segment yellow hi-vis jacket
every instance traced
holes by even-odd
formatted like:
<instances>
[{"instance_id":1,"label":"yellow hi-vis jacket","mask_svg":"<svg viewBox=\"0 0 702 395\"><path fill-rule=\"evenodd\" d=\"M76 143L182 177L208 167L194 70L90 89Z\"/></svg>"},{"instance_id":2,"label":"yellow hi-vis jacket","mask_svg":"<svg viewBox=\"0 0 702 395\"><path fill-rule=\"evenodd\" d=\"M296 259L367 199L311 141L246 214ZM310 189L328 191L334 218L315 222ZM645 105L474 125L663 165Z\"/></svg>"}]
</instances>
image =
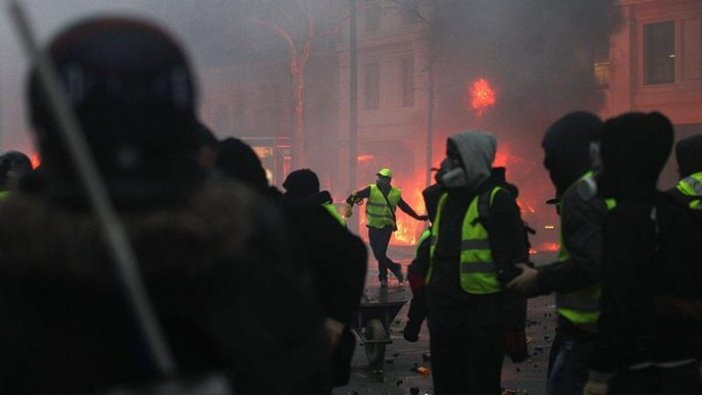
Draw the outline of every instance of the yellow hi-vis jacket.
<instances>
[{"instance_id":1,"label":"yellow hi-vis jacket","mask_svg":"<svg viewBox=\"0 0 702 395\"><path fill-rule=\"evenodd\" d=\"M683 194L687 196L696 197L701 198L690 201L689 206L690 209L698 210L702 210L702 172L698 172L691 175L679 181L676 187Z\"/></svg>"},{"instance_id":2,"label":"yellow hi-vis jacket","mask_svg":"<svg viewBox=\"0 0 702 395\"><path fill-rule=\"evenodd\" d=\"M496 271L496 266L492 259L492 253L490 248L487 229L477 220L479 216L479 195L474 197L468 207L463 221L460 258L460 284L462 289L469 294L492 294L501 291ZM430 250L430 265L427 275L426 283L430 283L434 260L434 254L438 239L439 231L441 224L441 216L448 194L444 193L439 200L436 217L431 229L432 235ZM495 195L502 187L496 186L490 191L489 204L492 204Z\"/></svg>"},{"instance_id":3,"label":"yellow hi-vis jacket","mask_svg":"<svg viewBox=\"0 0 702 395\"><path fill-rule=\"evenodd\" d=\"M558 314L569 321L578 328L595 333L597 329L597 322L600 314L599 307L599 300L601 296L601 285L598 281L598 283L580 290L568 293L556 292L556 309ZM569 260L571 256L565 245L562 231L563 227L563 220L561 216L561 233L559 237L559 244L558 261L563 262ZM585 182L594 183L594 176L592 172L588 172L572 185L568 189L574 188L580 182ZM609 210L613 209L616 205L616 200L607 198L605 202ZM561 214L567 209L561 206Z\"/></svg>"},{"instance_id":4,"label":"yellow hi-vis jacket","mask_svg":"<svg viewBox=\"0 0 702 395\"><path fill-rule=\"evenodd\" d=\"M395 212L398 204L401 198L401 190L395 187L391 187L386 200L378 186L374 184L369 185L370 190L370 194L366 204L367 227L381 229L389 226L396 227L395 218Z\"/></svg>"}]
</instances>

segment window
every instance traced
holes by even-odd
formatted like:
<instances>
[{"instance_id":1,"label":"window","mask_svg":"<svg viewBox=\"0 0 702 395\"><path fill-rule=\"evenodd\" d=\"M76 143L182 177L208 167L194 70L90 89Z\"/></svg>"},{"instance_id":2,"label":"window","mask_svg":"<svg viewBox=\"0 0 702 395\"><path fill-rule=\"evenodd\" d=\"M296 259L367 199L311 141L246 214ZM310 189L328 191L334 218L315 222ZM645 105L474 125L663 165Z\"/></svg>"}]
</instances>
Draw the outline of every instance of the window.
<instances>
[{"instance_id":1,"label":"window","mask_svg":"<svg viewBox=\"0 0 702 395\"><path fill-rule=\"evenodd\" d=\"M656 84L673 83L675 79L675 24L671 21L649 24L644 26L644 84Z\"/></svg>"},{"instance_id":2,"label":"window","mask_svg":"<svg viewBox=\"0 0 702 395\"><path fill-rule=\"evenodd\" d=\"M598 30L593 33L594 39L593 45L594 65L594 75L598 87L604 89L609 88L610 80L610 66L609 55L610 49L609 34L604 30Z\"/></svg>"},{"instance_id":3,"label":"window","mask_svg":"<svg viewBox=\"0 0 702 395\"><path fill-rule=\"evenodd\" d=\"M365 16L365 28L366 32L377 32L380 28L381 11L379 7L371 7L366 11Z\"/></svg>"},{"instance_id":4,"label":"window","mask_svg":"<svg viewBox=\"0 0 702 395\"><path fill-rule=\"evenodd\" d=\"M364 86L365 96L365 108L368 110L377 110L379 106L380 91L379 86L380 81L379 67L379 63L375 62L366 65L365 70L365 82Z\"/></svg>"},{"instance_id":5,"label":"window","mask_svg":"<svg viewBox=\"0 0 702 395\"><path fill-rule=\"evenodd\" d=\"M408 58L401 61L401 74L400 72L402 95L402 107L410 107L414 106L414 58Z\"/></svg>"}]
</instances>

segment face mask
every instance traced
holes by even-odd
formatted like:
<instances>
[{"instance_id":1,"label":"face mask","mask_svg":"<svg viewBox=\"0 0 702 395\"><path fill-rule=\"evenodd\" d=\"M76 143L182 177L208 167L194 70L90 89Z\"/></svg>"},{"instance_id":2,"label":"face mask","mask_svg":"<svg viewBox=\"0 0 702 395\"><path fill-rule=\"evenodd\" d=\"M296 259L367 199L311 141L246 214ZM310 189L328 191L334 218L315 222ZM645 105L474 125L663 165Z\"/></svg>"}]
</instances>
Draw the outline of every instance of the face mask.
<instances>
[{"instance_id":1,"label":"face mask","mask_svg":"<svg viewBox=\"0 0 702 395\"><path fill-rule=\"evenodd\" d=\"M437 175L437 181L447 188L460 188L466 186L466 175L464 169L461 167L453 167L450 159L447 158L442 161L441 165L441 169Z\"/></svg>"}]
</instances>

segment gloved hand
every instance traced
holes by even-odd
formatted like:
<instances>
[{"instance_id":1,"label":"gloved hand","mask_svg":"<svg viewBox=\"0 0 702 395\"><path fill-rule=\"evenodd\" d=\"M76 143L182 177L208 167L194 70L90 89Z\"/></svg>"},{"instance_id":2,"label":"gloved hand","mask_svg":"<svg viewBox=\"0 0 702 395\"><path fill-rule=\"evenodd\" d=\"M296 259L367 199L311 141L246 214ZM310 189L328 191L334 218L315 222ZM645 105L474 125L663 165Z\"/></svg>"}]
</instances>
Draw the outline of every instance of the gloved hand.
<instances>
[{"instance_id":1,"label":"gloved hand","mask_svg":"<svg viewBox=\"0 0 702 395\"><path fill-rule=\"evenodd\" d=\"M347 203L345 206L345 211L344 216L348 218L352 216L353 212L353 206Z\"/></svg>"},{"instance_id":2,"label":"gloved hand","mask_svg":"<svg viewBox=\"0 0 702 395\"><path fill-rule=\"evenodd\" d=\"M417 295L423 291L425 286L425 281L424 277L416 273L409 272L407 276L408 281L413 295Z\"/></svg>"},{"instance_id":3,"label":"gloved hand","mask_svg":"<svg viewBox=\"0 0 702 395\"><path fill-rule=\"evenodd\" d=\"M528 355L526 335L523 330L510 330L505 333L504 344L505 354L509 356L514 363L522 362L527 359Z\"/></svg>"},{"instance_id":4,"label":"gloved hand","mask_svg":"<svg viewBox=\"0 0 702 395\"><path fill-rule=\"evenodd\" d=\"M608 384L607 382L590 379L586 384L583 391L583 395L606 395L608 392Z\"/></svg>"},{"instance_id":5,"label":"gloved hand","mask_svg":"<svg viewBox=\"0 0 702 395\"><path fill-rule=\"evenodd\" d=\"M414 343L418 341L418 336L421 329L421 324L417 325L408 320L403 330L403 336L405 340L409 342Z\"/></svg>"}]
</instances>

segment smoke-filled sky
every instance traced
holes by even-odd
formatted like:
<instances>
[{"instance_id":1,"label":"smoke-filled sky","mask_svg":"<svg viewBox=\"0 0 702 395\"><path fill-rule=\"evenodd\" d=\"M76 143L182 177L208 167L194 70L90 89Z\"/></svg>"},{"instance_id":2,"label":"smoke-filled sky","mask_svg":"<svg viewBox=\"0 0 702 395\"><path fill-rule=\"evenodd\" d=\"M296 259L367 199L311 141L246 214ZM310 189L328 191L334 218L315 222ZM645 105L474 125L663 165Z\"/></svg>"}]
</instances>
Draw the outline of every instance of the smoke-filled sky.
<instances>
[{"instance_id":1,"label":"smoke-filled sky","mask_svg":"<svg viewBox=\"0 0 702 395\"><path fill-rule=\"evenodd\" d=\"M386 5L426 11L426 4L439 4L433 24L432 52L436 57L437 91L434 148L434 165L440 161L446 134L462 130L480 128L496 132L511 154L511 180L517 182L529 200L542 202L552 191L541 163L540 140L546 127L569 110L599 110L601 98L593 77L593 60L608 48L597 43L605 43L616 25L617 18L613 13L615 0L384 0ZM289 53L282 36L260 22L271 17L286 27L298 46L307 26L304 13L295 12L297 4L309 4L320 32L344 20L347 0L23 0L42 44L70 21L96 14L113 13L139 15L154 19L169 29L182 40L197 73L207 68L260 58L286 65ZM23 88L27 65L9 21L4 1L0 0L3 6L0 12L0 151L15 149L33 152L29 128L25 120ZM477 78L487 78L497 90L497 104L479 117L465 108L465 86ZM317 159L311 157L310 165L334 159L338 141L330 137L315 139ZM316 64L323 67L339 67L335 60L333 44L344 44L346 39L342 32L330 34L332 56ZM334 103L326 94L316 98L308 96L309 103ZM409 130L407 138L419 138L426 126L417 125L416 133ZM340 116L342 109L320 110L328 117ZM358 0L361 11L380 0ZM333 119L317 129L327 130L335 124ZM320 40L315 43L314 56L325 43ZM426 171L425 165L416 165L416 172ZM253 109L267 117L265 108ZM359 29L363 27L363 14L359 15ZM201 85L201 91L207 92L210 87ZM308 75L310 82L320 76ZM333 76L328 85L335 84Z\"/></svg>"},{"instance_id":2,"label":"smoke-filled sky","mask_svg":"<svg viewBox=\"0 0 702 395\"><path fill-rule=\"evenodd\" d=\"M484 0L478 1L450 0L431 1L423 0L391 0L385 4L435 3L441 5L437 22L443 54L455 54L453 64L445 67L463 67L467 75L482 73L484 69L492 72L491 78L501 87L502 111L526 105L536 107L542 104L557 104L552 113L557 114L572 107L597 110L597 96L582 89L592 75L573 69L580 57L591 57L591 42L595 36L608 33L612 26L609 14L614 0L565 1L559 0ZM23 0L42 42L70 21L97 13L112 12L144 15L155 18L182 38L192 56L196 71L210 65L219 65L250 58L253 54L284 60L288 53L282 40L259 26L252 29L245 22L266 9L255 5L268 0ZM0 150L23 148L30 144L24 119L22 88L26 70L26 63L7 17L6 3L0 3L4 6L0 13L0 127L1 133ZM306 0L316 12L339 12L338 4L329 0ZM293 21L286 26L306 27L302 15L288 14L289 19L300 19L300 24ZM269 1L269 3L284 9L289 0ZM376 0L359 0L360 6ZM261 52L259 48L267 48L267 52Z\"/></svg>"},{"instance_id":3,"label":"smoke-filled sky","mask_svg":"<svg viewBox=\"0 0 702 395\"><path fill-rule=\"evenodd\" d=\"M246 51L249 39L245 31L233 29L237 24L233 22L237 19L236 7L238 0L36 0L23 0L24 4L40 42L44 43L69 23L81 18L102 14L137 15L153 19L165 26L183 41L197 71L208 65L222 64L232 59L232 53L242 54ZM19 45L13 26L9 20L6 1L0 0L0 151L15 149L28 150L32 145L25 120L23 88L27 65L26 59Z\"/></svg>"}]
</instances>

